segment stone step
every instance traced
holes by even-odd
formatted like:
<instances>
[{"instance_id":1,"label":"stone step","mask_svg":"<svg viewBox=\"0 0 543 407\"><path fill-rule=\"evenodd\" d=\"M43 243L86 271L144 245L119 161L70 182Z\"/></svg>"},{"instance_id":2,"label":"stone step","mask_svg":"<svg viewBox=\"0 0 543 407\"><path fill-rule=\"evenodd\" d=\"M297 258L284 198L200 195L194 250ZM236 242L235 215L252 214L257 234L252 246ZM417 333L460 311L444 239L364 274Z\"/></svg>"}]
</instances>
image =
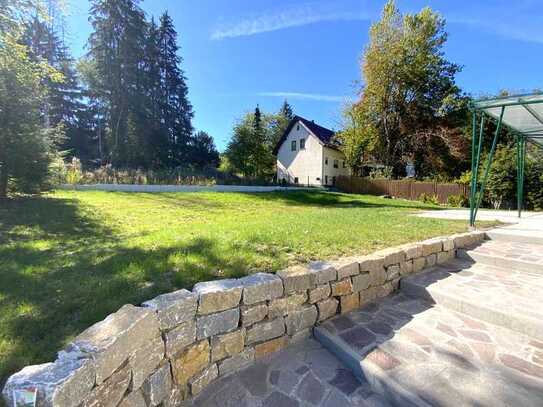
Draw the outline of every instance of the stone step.
<instances>
[{"instance_id":1,"label":"stone step","mask_svg":"<svg viewBox=\"0 0 543 407\"><path fill-rule=\"evenodd\" d=\"M543 273L543 247L537 244L521 243L508 241L494 240L489 240L484 243L476 247L469 249L460 249L456 252L459 258L508 270L514 270Z\"/></svg>"},{"instance_id":2,"label":"stone step","mask_svg":"<svg viewBox=\"0 0 543 407\"><path fill-rule=\"evenodd\" d=\"M486 234L488 239L496 241L509 242L530 244L535 245L539 245L543 246L543 231L537 230L518 229L512 226L509 226L505 228L497 228L487 231ZM539 249L543 251L543 247Z\"/></svg>"},{"instance_id":3,"label":"stone step","mask_svg":"<svg viewBox=\"0 0 543 407\"><path fill-rule=\"evenodd\" d=\"M369 383L372 389L385 397L391 404L401 406L462 406L466 405L499 406L543 406L543 342L491 324L472 318L439 305L400 293L383 299L360 310L337 316L314 329L316 339L350 368L360 381Z\"/></svg>"},{"instance_id":4,"label":"stone step","mask_svg":"<svg viewBox=\"0 0 543 407\"><path fill-rule=\"evenodd\" d=\"M503 269L476 263L470 263L460 260L454 260L442 265L436 266L426 271L403 278L400 283L401 291L407 295L434 303L492 324L504 327L517 332L534 337L543 341L543 296L533 294L543 292L543 274Z\"/></svg>"}]
</instances>

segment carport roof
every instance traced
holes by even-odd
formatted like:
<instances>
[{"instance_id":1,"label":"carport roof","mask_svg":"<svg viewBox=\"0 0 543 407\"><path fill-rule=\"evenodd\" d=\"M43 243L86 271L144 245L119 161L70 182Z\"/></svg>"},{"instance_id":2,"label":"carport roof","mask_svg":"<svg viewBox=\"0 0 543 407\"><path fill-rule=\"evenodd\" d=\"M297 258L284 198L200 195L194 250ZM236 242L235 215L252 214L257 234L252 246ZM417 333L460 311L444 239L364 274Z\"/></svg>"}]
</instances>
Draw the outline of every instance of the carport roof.
<instances>
[{"instance_id":1,"label":"carport roof","mask_svg":"<svg viewBox=\"0 0 543 407\"><path fill-rule=\"evenodd\" d=\"M510 96L500 98L486 99L475 101L473 104L474 109L483 112L499 121L503 108L503 115L502 124L529 140L543 147L543 93L535 93L522 95Z\"/></svg>"}]
</instances>

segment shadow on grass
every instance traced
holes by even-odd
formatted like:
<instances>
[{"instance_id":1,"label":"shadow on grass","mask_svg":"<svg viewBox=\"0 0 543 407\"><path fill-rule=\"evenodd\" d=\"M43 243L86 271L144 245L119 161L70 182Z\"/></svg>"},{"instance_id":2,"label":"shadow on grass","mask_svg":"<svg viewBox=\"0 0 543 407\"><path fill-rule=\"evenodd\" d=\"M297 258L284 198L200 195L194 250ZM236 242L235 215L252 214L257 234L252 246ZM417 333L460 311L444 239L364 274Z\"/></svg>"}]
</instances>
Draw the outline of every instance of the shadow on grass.
<instances>
[{"instance_id":1,"label":"shadow on grass","mask_svg":"<svg viewBox=\"0 0 543 407\"><path fill-rule=\"evenodd\" d=\"M382 208L425 209L443 209L437 206L432 206L414 201L390 199L381 198L377 196L364 195L364 196L347 194L334 192L308 191L281 191L269 193L251 193L251 195L260 199L267 201L276 201L286 205L301 206L331 207L338 208Z\"/></svg>"},{"instance_id":2,"label":"shadow on grass","mask_svg":"<svg viewBox=\"0 0 543 407\"><path fill-rule=\"evenodd\" d=\"M235 254L220 247L217 240L206 238L194 238L171 247L127 247L115 229L103 225L98 216L81 210L76 200L43 198L26 198L0 202L0 387L9 375L25 366L54 360L56 352L77 334L127 303L138 304L159 294L181 288L190 288L198 281L226 277L238 277L249 267L242 253Z\"/></svg>"}]
</instances>

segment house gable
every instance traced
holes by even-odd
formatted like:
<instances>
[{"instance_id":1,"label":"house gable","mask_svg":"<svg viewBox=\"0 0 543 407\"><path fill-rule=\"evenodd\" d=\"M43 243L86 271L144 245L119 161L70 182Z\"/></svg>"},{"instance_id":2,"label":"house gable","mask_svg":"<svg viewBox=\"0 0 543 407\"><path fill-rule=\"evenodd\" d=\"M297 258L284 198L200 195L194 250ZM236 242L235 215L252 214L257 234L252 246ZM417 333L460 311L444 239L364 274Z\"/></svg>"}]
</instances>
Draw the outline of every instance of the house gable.
<instances>
[{"instance_id":1,"label":"house gable","mask_svg":"<svg viewBox=\"0 0 543 407\"><path fill-rule=\"evenodd\" d=\"M282 145L286 140L288 136L292 130L297 124L301 124L311 134L318 140L320 144L325 145L331 148L336 148L337 150L337 145L334 139L335 133L332 131L316 124L312 121L307 120L300 116L295 116L290 122L287 128L278 142L273 151L273 154L277 156L278 152Z\"/></svg>"}]
</instances>

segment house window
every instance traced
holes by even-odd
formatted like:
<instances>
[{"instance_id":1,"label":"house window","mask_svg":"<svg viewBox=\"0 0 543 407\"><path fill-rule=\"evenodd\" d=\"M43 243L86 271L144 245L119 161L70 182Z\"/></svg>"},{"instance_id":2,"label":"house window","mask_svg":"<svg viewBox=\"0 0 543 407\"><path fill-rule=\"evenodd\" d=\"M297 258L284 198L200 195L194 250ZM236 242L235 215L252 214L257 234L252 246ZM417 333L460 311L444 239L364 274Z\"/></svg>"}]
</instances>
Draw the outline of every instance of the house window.
<instances>
[{"instance_id":1,"label":"house window","mask_svg":"<svg viewBox=\"0 0 543 407\"><path fill-rule=\"evenodd\" d=\"M325 165L328 165L328 157L325 157Z\"/></svg>"},{"instance_id":2,"label":"house window","mask_svg":"<svg viewBox=\"0 0 543 407\"><path fill-rule=\"evenodd\" d=\"M298 124L296 129L297 129L298 132L300 129L300 125Z\"/></svg>"},{"instance_id":3,"label":"house window","mask_svg":"<svg viewBox=\"0 0 543 407\"><path fill-rule=\"evenodd\" d=\"M305 139L303 138L301 139L300 140L300 150L304 150L305 148Z\"/></svg>"},{"instance_id":4,"label":"house window","mask_svg":"<svg viewBox=\"0 0 543 407\"><path fill-rule=\"evenodd\" d=\"M294 178L294 183L297 184L299 183L299 178L297 177Z\"/></svg>"},{"instance_id":5,"label":"house window","mask_svg":"<svg viewBox=\"0 0 543 407\"><path fill-rule=\"evenodd\" d=\"M293 140L291 143L291 151L296 151L296 140Z\"/></svg>"},{"instance_id":6,"label":"house window","mask_svg":"<svg viewBox=\"0 0 543 407\"><path fill-rule=\"evenodd\" d=\"M325 179L325 185L328 185L328 177L326 174Z\"/></svg>"},{"instance_id":7,"label":"house window","mask_svg":"<svg viewBox=\"0 0 543 407\"><path fill-rule=\"evenodd\" d=\"M339 168L339 162L338 160L334 160L333 167L335 168Z\"/></svg>"},{"instance_id":8,"label":"house window","mask_svg":"<svg viewBox=\"0 0 543 407\"><path fill-rule=\"evenodd\" d=\"M342 167L345 168L346 168L346 162L344 161L342 161Z\"/></svg>"}]
</instances>

